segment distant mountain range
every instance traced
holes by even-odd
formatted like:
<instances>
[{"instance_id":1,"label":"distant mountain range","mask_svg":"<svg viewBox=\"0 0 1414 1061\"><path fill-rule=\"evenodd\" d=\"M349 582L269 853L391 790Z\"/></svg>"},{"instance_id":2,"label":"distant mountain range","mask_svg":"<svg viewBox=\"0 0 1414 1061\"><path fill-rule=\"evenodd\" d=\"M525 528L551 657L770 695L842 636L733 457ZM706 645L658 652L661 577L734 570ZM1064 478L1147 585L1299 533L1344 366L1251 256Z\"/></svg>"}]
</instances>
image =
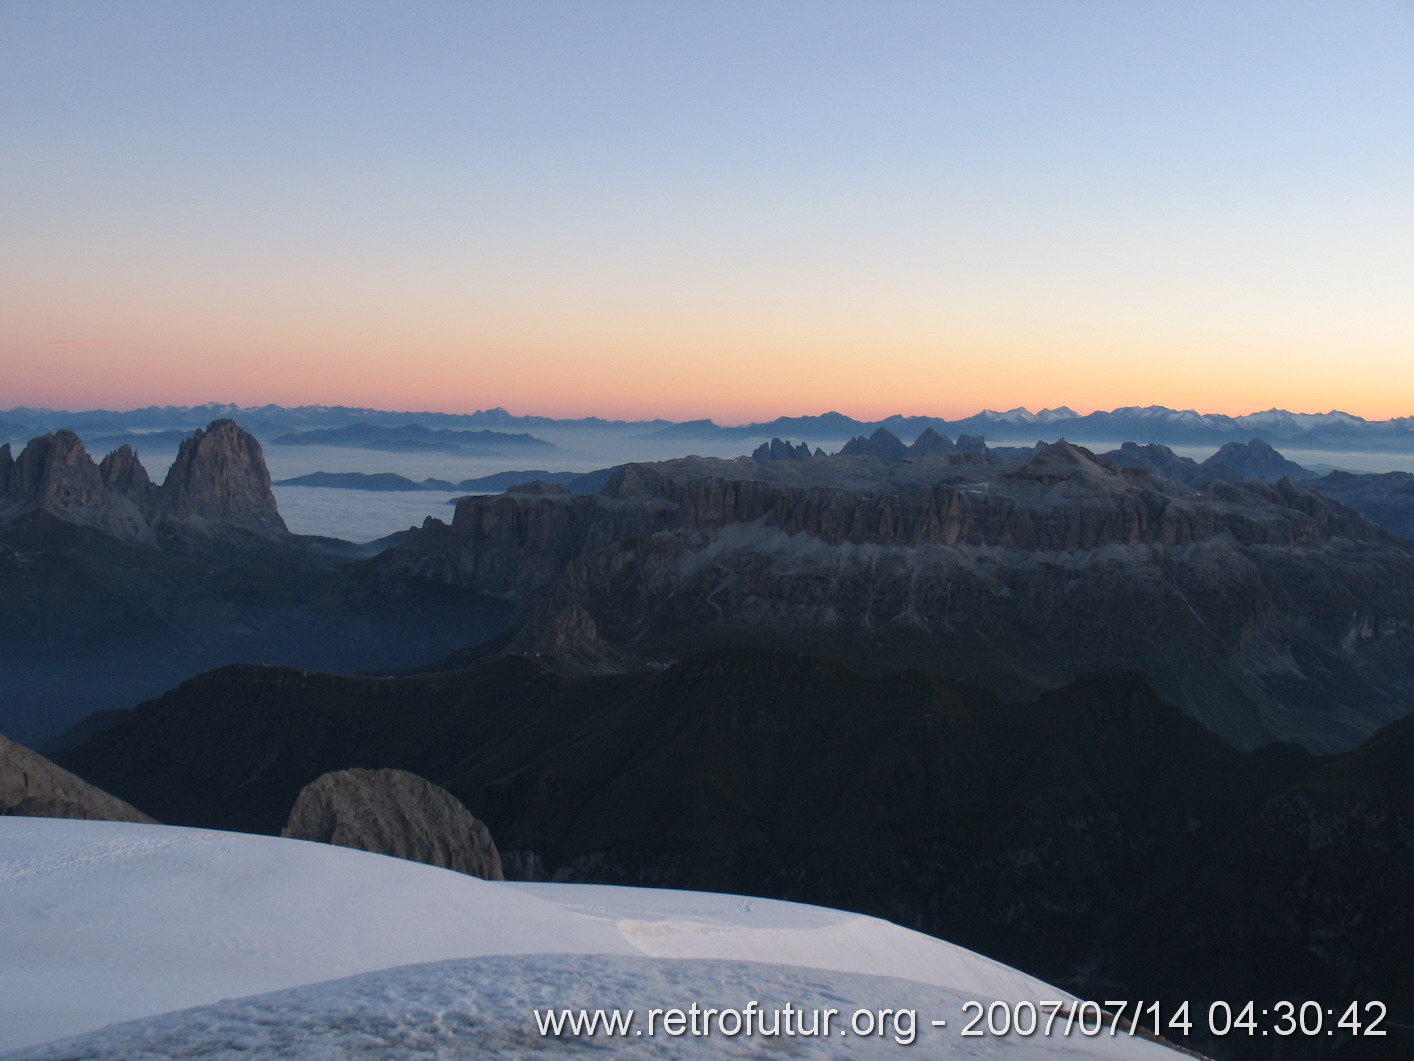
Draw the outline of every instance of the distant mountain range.
<instances>
[{"instance_id":1,"label":"distant mountain range","mask_svg":"<svg viewBox=\"0 0 1414 1061\"><path fill-rule=\"evenodd\" d=\"M1082 415L1066 407L1034 413L1022 408L1001 412L986 410L963 419L895 415L876 421L860 421L833 411L817 416L783 417L767 422L725 428L707 419L669 425L652 432L654 437L683 439L739 436L743 438L798 437L811 442L865 435L883 426L899 436L911 436L929 428L941 433L980 435L991 441L1034 441L1039 435L1083 441L1136 441L1183 445L1215 445L1261 437L1301 449L1365 449L1414 452L1414 416L1374 422L1338 410L1323 414L1293 413L1276 409L1236 417L1154 406L1121 408Z\"/></svg>"},{"instance_id":2,"label":"distant mountain range","mask_svg":"<svg viewBox=\"0 0 1414 1061\"><path fill-rule=\"evenodd\" d=\"M1034 442L1039 434L1086 442L1155 442L1173 445L1216 445L1258 437L1297 449L1414 452L1414 415L1375 422L1337 409L1326 413L1296 413L1276 409L1235 416L1153 406L1133 406L1081 414L1067 407L1032 412L1021 407L1005 411L985 410L963 419L897 414L875 421L862 421L838 412L804 416L784 416L764 422L725 427L709 419L676 422L664 419L625 421L591 417L576 419L513 415L500 407L466 414L435 412L403 412L339 406L244 406L212 403L198 406L156 406L124 411L105 410L67 411L20 406L0 412L0 437L15 440L67 426L85 438L128 441L127 432L153 433L201 426L215 418L232 418L257 437L269 440L303 432L345 428L358 424L393 429L413 425L447 431L567 428L628 432L659 440L795 437L814 443L841 440L885 427L899 435L915 435L928 427L944 433L982 435L994 442Z\"/></svg>"}]
</instances>

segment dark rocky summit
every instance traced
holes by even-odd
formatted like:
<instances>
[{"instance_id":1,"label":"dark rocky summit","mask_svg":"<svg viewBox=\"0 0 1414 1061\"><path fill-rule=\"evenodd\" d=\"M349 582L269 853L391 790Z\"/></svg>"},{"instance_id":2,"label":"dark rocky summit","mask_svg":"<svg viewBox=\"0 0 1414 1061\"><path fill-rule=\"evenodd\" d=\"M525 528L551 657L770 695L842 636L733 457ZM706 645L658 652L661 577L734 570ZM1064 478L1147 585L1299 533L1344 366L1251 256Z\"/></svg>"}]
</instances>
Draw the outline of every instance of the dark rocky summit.
<instances>
[{"instance_id":1,"label":"dark rocky summit","mask_svg":"<svg viewBox=\"0 0 1414 1061\"><path fill-rule=\"evenodd\" d=\"M32 439L16 459L11 460L7 445L0 460L0 527L32 513L40 511L70 524L91 527L120 540L150 545L156 539L147 513L124 492L110 487L76 433L66 430ZM130 481L136 478L136 470L117 473Z\"/></svg>"},{"instance_id":2,"label":"dark rocky summit","mask_svg":"<svg viewBox=\"0 0 1414 1061\"><path fill-rule=\"evenodd\" d=\"M192 537L230 539L234 532L275 541L291 537L277 510L259 443L230 420L219 420L185 440L162 486L154 486L134 450L124 444L96 465L78 435L68 429L32 439L14 461L6 446L0 459L0 527L34 513L44 513L69 524L90 527L121 541L144 546L182 544Z\"/></svg>"},{"instance_id":3,"label":"dark rocky summit","mask_svg":"<svg viewBox=\"0 0 1414 1061\"><path fill-rule=\"evenodd\" d=\"M1128 441L1116 450L1103 455L1118 467L1147 467L1165 477L1199 488L1217 480L1235 481L1252 479L1276 482L1286 478L1297 480L1315 479L1316 473L1284 457L1261 438L1256 438L1247 443L1229 442L1201 463L1176 454L1167 446L1156 444L1139 445Z\"/></svg>"},{"instance_id":4,"label":"dark rocky summit","mask_svg":"<svg viewBox=\"0 0 1414 1061\"><path fill-rule=\"evenodd\" d=\"M65 818L153 823L152 819L127 803L91 785L37 753L0 735L0 815Z\"/></svg>"},{"instance_id":5,"label":"dark rocky summit","mask_svg":"<svg viewBox=\"0 0 1414 1061\"><path fill-rule=\"evenodd\" d=\"M955 451L956 447L951 439L930 427L923 430L908 448L909 456L920 457L936 453L949 453Z\"/></svg>"},{"instance_id":6,"label":"dark rocky summit","mask_svg":"<svg viewBox=\"0 0 1414 1061\"><path fill-rule=\"evenodd\" d=\"M265 538L280 538L290 533L279 515L259 442L230 419L213 421L206 430L199 429L181 445L156 500L160 523L204 530L235 528Z\"/></svg>"},{"instance_id":7,"label":"dark rocky summit","mask_svg":"<svg viewBox=\"0 0 1414 1061\"><path fill-rule=\"evenodd\" d=\"M330 771L301 789L281 836L343 846L430 864L490 880L504 880L500 857L489 832L452 794L414 774L396 769Z\"/></svg>"},{"instance_id":8,"label":"dark rocky summit","mask_svg":"<svg viewBox=\"0 0 1414 1061\"><path fill-rule=\"evenodd\" d=\"M808 443L802 442L794 446L779 438L772 438L769 443L764 443L751 453L752 459L759 461L790 460L802 460L807 459L812 455Z\"/></svg>"},{"instance_id":9,"label":"dark rocky summit","mask_svg":"<svg viewBox=\"0 0 1414 1061\"><path fill-rule=\"evenodd\" d=\"M867 438L860 436L850 439L839 452L842 456L870 456L889 461L901 460L908 455L908 447L890 431L886 428L880 427Z\"/></svg>"}]
</instances>

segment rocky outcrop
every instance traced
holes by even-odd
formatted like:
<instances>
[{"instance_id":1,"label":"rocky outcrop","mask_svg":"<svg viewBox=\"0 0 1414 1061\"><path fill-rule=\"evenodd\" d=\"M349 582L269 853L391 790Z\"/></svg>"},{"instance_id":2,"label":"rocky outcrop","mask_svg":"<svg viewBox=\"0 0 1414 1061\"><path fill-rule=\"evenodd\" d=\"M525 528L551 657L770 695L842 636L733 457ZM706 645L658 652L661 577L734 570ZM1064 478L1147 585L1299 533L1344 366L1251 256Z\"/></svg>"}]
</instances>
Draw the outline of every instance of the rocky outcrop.
<instances>
[{"instance_id":1,"label":"rocky outcrop","mask_svg":"<svg viewBox=\"0 0 1414 1061\"><path fill-rule=\"evenodd\" d=\"M1228 442L1199 466L1198 482L1212 481L1219 478L1232 480L1243 479L1259 479L1278 481L1284 478L1301 479L1314 478L1317 474L1292 461L1288 460L1262 439L1256 438L1247 443Z\"/></svg>"},{"instance_id":2,"label":"rocky outcrop","mask_svg":"<svg viewBox=\"0 0 1414 1061\"><path fill-rule=\"evenodd\" d=\"M804 462L681 462L625 466L598 495L571 497L473 497L460 502L451 526L431 520L376 562L386 574L416 575L511 599L521 606L514 644L566 654L575 631L587 631L596 657L607 647L652 659L723 644L820 646L868 672L920 665L1021 698L1097 668L1142 672L1164 697L1244 747L1283 737L1324 751L1348 747L1414 704L1414 552L1357 513L1292 480L1219 482L1199 491L1138 468L1120 468L1080 447L1060 441L1024 461L975 461L950 453L897 464L840 457ZM878 471L868 490L828 485L838 469Z\"/></svg>"},{"instance_id":3,"label":"rocky outcrop","mask_svg":"<svg viewBox=\"0 0 1414 1061\"><path fill-rule=\"evenodd\" d=\"M476 818L450 793L418 776L402 770L385 769L377 770L354 769L329 772L307 785L298 796L281 836L344 846L430 864L490 880L504 880L500 856L486 826Z\"/></svg>"},{"instance_id":4,"label":"rocky outcrop","mask_svg":"<svg viewBox=\"0 0 1414 1061\"><path fill-rule=\"evenodd\" d=\"M838 452L843 456L867 456L889 461L898 461L909 455L909 448L886 428L880 427L867 438L860 436L852 439Z\"/></svg>"},{"instance_id":5,"label":"rocky outcrop","mask_svg":"<svg viewBox=\"0 0 1414 1061\"><path fill-rule=\"evenodd\" d=\"M0 815L8 815L153 823L152 819L127 803L91 785L37 753L0 735Z\"/></svg>"},{"instance_id":6,"label":"rocky outcrop","mask_svg":"<svg viewBox=\"0 0 1414 1061\"><path fill-rule=\"evenodd\" d=\"M1123 468L1148 468L1166 478L1187 483L1197 474L1199 464L1190 458L1180 456L1168 447L1160 444L1148 444L1142 445L1132 442L1125 442L1116 450L1106 452L1102 456L1116 466Z\"/></svg>"},{"instance_id":7,"label":"rocky outcrop","mask_svg":"<svg viewBox=\"0 0 1414 1061\"><path fill-rule=\"evenodd\" d=\"M67 429L32 439L15 460L6 445L0 458L0 525L6 525L27 514L40 511L65 522L94 528L133 545L180 544L193 536L225 538L233 533L250 533L265 539L282 539L290 534L277 510L259 443L231 420L219 420L184 441L164 484L153 485L135 450L124 444L96 465L77 434Z\"/></svg>"},{"instance_id":8,"label":"rocky outcrop","mask_svg":"<svg viewBox=\"0 0 1414 1061\"><path fill-rule=\"evenodd\" d=\"M1178 455L1168 447L1160 444L1141 445L1131 442L1124 442L1120 448L1102 455L1117 466L1133 468L1146 467L1165 477L1194 486L1203 486L1219 480L1232 481L1255 479L1277 482L1283 479L1306 480L1314 478L1315 473L1284 457L1259 437L1248 443L1229 442L1201 463Z\"/></svg>"},{"instance_id":9,"label":"rocky outcrop","mask_svg":"<svg viewBox=\"0 0 1414 1061\"><path fill-rule=\"evenodd\" d=\"M217 420L182 443L163 484L157 508L159 522L197 528L235 528L266 538L281 538L290 533L278 513L260 443L230 419Z\"/></svg>"},{"instance_id":10,"label":"rocky outcrop","mask_svg":"<svg viewBox=\"0 0 1414 1061\"><path fill-rule=\"evenodd\" d=\"M773 437L769 443L764 443L750 454L755 461L804 460L810 458L812 454L808 444L803 441L794 447L778 437Z\"/></svg>"},{"instance_id":11,"label":"rocky outcrop","mask_svg":"<svg viewBox=\"0 0 1414 1061\"><path fill-rule=\"evenodd\" d=\"M67 429L31 440L8 468L3 491L0 495L0 525L32 512L43 512L66 522L95 528L124 541L149 545L155 538L146 517L133 501L110 487L77 434Z\"/></svg>"},{"instance_id":12,"label":"rocky outcrop","mask_svg":"<svg viewBox=\"0 0 1414 1061\"><path fill-rule=\"evenodd\" d=\"M150 520L155 510L159 492L132 448L125 444L103 458L99 465L100 478L109 490L128 499Z\"/></svg>"},{"instance_id":13,"label":"rocky outcrop","mask_svg":"<svg viewBox=\"0 0 1414 1061\"><path fill-rule=\"evenodd\" d=\"M957 447L946 435L942 435L935 431L931 426L923 430L908 448L909 456L920 457L930 454L955 452Z\"/></svg>"}]
</instances>

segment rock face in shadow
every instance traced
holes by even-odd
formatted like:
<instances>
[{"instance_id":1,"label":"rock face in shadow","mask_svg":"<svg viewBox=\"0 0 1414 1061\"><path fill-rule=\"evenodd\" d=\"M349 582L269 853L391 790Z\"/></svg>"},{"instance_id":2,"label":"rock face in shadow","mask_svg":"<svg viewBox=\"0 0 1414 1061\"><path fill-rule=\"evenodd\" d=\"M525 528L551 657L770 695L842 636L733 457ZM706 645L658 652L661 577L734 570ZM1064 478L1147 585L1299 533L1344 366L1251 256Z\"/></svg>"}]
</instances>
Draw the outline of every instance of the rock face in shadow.
<instances>
[{"instance_id":1,"label":"rock face in shadow","mask_svg":"<svg viewBox=\"0 0 1414 1061\"><path fill-rule=\"evenodd\" d=\"M158 508L161 521L191 524L215 524L236 528L270 539L290 533L277 510L270 479L259 442L230 419L216 420L204 431L200 429L184 441L162 487Z\"/></svg>"},{"instance_id":2,"label":"rock face in shadow","mask_svg":"<svg viewBox=\"0 0 1414 1061\"><path fill-rule=\"evenodd\" d=\"M261 447L254 437L228 419L218 420L184 441L163 485L155 486L132 448L124 445L96 464L77 434L66 429L30 440L18 458L12 458L7 445L0 453L0 527L30 513L40 512L72 524L93 528L127 543L146 546L170 544L185 537L229 537L234 531L276 541L290 535L277 509Z\"/></svg>"},{"instance_id":3,"label":"rock face in shadow","mask_svg":"<svg viewBox=\"0 0 1414 1061\"><path fill-rule=\"evenodd\" d=\"M376 561L383 570L474 589L518 603L516 650L568 653L567 633L592 630L598 656L608 646L646 661L667 661L715 647L785 647L831 655L872 674L919 666L1020 700L1097 670L1142 672L1162 696L1242 748L1284 738L1318 751L1347 750L1414 705L1414 551L1360 514L1291 479L1214 481L1201 490L1138 467L1123 468L1063 440L1018 461L940 452L899 463L865 455L774 461L697 458L624 466L596 496L477 496L460 501L450 527L432 519Z\"/></svg>"},{"instance_id":4,"label":"rock face in shadow","mask_svg":"<svg viewBox=\"0 0 1414 1061\"><path fill-rule=\"evenodd\" d=\"M153 819L125 802L88 783L39 754L0 735L0 815L155 823Z\"/></svg>"},{"instance_id":5,"label":"rock face in shadow","mask_svg":"<svg viewBox=\"0 0 1414 1061\"><path fill-rule=\"evenodd\" d=\"M142 509L123 493L110 487L77 434L67 429L32 439L11 463L7 445L0 465L10 462L0 480L0 526L31 512L43 512L69 523L90 527L129 543L151 545L156 538ZM128 477L137 474L129 468Z\"/></svg>"},{"instance_id":6,"label":"rock face in shadow","mask_svg":"<svg viewBox=\"0 0 1414 1061\"><path fill-rule=\"evenodd\" d=\"M487 827L445 790L412 773L396 769L330 771L309 784L300 792L282 833L283 837L321 842L408 859L491 880L505 880L498 851Z\"/></svg>"}]
</instances>

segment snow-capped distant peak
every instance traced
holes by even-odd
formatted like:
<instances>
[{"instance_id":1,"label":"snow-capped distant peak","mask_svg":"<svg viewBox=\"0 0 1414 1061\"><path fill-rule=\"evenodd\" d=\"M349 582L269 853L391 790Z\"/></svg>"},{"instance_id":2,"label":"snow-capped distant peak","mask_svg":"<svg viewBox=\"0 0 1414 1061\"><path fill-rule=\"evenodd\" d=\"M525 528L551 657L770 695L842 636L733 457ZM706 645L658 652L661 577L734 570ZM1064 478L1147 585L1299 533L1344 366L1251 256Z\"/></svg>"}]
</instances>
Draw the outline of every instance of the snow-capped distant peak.
<instances>
[{"instance_id":1,"label":"snow-capped distant peak","mask_svg":"<svg viewBox=\"0 0 1414 1061\"><path fill-rule=\"evenodd\" d=\"M1033 423L1037 421L1037 416L1023 407L1018 407L1002 412L985 408L978 416L1000 422L1017 423Z\"/></svg>"}]
</instances>

